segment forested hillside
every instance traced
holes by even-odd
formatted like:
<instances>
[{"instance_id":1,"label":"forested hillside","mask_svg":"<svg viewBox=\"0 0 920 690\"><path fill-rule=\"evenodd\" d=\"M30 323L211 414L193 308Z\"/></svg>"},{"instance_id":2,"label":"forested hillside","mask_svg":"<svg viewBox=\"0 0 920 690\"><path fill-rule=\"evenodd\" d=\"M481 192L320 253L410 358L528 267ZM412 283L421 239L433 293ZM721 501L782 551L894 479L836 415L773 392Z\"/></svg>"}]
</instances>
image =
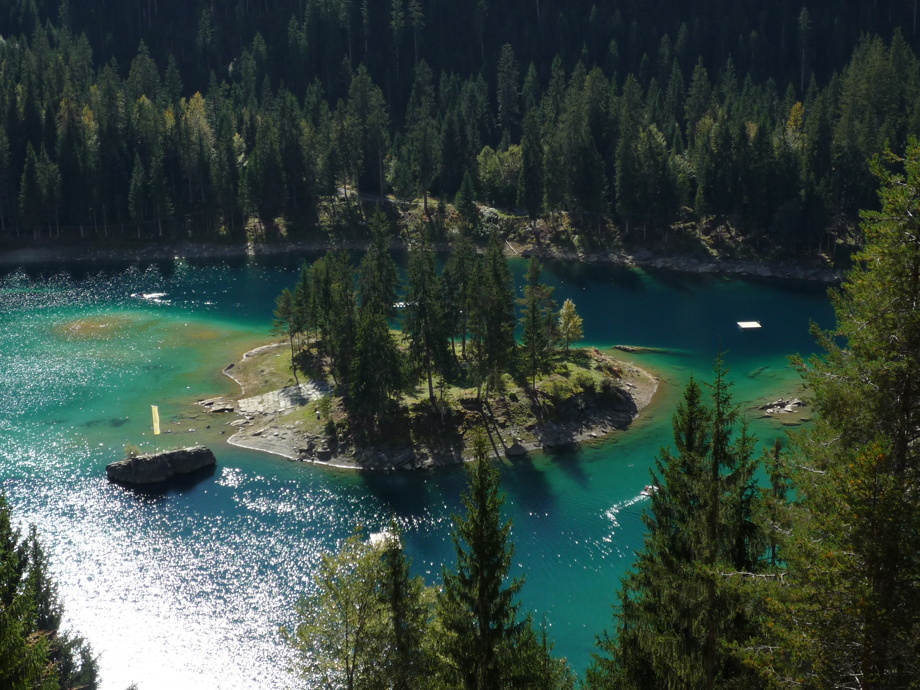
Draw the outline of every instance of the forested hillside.
<instances>
[{"instance_id":1,"label":"forested hillside","mask_svg":"<svg viewBox=\"0 0 920 690\"><path fill-rule=\"evenodd\" d=\"M143 239L242 237L251 218L272 233L301 237L323 224L363 225L335 200L355 190L422 202L427 217L429 194L451 203L469 175L462 197L501 208L566 231L566 238L577 247L677 242L701 227L724 226L753 252L830 253L851 240L859 209L876 204L867 161L889 141L897 150L920 128L920 71L915 57L917 2L817 2L805 8L792 2L592 3L555 0L445 2L441 0L250 2L45 2L9 1L0 12L0 233L5 242L63 242L128 235Z\"/></svg>"}]
</instances>

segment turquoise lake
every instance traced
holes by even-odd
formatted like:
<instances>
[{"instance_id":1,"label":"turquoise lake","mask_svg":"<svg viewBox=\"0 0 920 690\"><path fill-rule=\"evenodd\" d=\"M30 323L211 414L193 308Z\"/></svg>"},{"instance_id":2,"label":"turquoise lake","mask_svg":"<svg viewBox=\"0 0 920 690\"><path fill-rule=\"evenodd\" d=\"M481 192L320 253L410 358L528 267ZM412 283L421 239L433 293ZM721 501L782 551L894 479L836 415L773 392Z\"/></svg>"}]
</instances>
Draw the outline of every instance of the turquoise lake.
<instances>
[{"instance_id":1,"label":"turquoise lake","mask_svg":"<svg viewBox=\"0 0 920 690\"><path fill-rule=\"evenodd\" d=\"M228 419L203 414L192 401L238 390L220 371L268 336L275 295L294 282L301 256L227 261L175 261L140 264L66 264L0 268L0 478L20 524L36 523L50 554L69 623L88 638L99 657L104 689L121 690L136 680L142 690L280 688L293 685L278 628L292 622L293 603L309 587L318 559L360 524L375 532L395 515L403 527L415 571L433 583L454 557L449 535L451 514L459 511L465 472L459 468L420 473L360 474L297 463L227 445ZM502 479L516 547L514 574L526 576L521 605L539 620L545 615L557 648L580 674L589 663L595 636L610 626L619 580L642 541L643 490L657 450L671 441L670 418L682 386L692 373L707 381L717 352L726 351L736 400L744 409L801 390L797 374L788 367L788 355L814 352L809 321L830 328L834 317L823 285L734 279L547 261L544 279L556 287L555 300L573 299L585 321L586 344L608 346L621 343L662 349L654 354L621 354L662 377L657 398L631 428L593 446L502 463ZM204 440L215 450L219 466L213 476L191 486L143 495L111 485L104 479L104 465L122 457L125 444L165 448ZM752 429L765 446L787 431L777 420L760 420L752 409ZM155 439L150 432L150 404L158 404L165 434ZM759 319L761 332L741 332L735 323ZM513 261L520 281L526 263Z\"/></svg>"}]
</instances>

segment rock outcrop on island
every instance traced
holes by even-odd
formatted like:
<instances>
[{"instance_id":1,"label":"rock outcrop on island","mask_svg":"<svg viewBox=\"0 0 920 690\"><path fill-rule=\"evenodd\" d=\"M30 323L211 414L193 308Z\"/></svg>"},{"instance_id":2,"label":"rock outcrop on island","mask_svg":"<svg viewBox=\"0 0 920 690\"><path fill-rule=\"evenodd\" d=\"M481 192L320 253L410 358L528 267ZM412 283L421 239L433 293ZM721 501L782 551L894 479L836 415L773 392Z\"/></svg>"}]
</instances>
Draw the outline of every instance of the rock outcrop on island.
<instances>
[{"instance_id":1,"label":"rock outcrop on island","mask_svg":"<svg viewBox=\"0 0 920 690\"><path fill-rule=\"evenodd\" d=\"M201 469L216 465L216 458L211 450L202 446L192 447L130 457L107 465L106 470L107 477L110 481L123 484L142 485L160 483L179 475L186 475Z\"/></svg>"}]
</instances>

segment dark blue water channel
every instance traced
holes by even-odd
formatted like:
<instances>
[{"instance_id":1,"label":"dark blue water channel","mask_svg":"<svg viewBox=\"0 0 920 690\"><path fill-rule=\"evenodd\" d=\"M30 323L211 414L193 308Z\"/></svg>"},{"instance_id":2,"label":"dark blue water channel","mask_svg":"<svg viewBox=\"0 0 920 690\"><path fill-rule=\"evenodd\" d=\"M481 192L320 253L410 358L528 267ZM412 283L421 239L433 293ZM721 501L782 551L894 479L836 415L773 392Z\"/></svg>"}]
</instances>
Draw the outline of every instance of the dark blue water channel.
<instances>
[{"instance_id":1,"label":"dark blue water channel","mask_svg":"<svg viewBox=\"0 0 920 690\"><path fill-rule=\"evenodd\" d=\"M193 399L237 392L220 370L267 337L275 295L293 282L302 256L231 261L175 261L147 264L60 264L0 270L0 477L20 523L35 523L49 547L70 623L86 636L99 654L105 688L122 688L136 680L143 689L288 687L288 656L276 631L292 621L293 602L307 589L321 552L335 547L359 522L374 532L395 516L403 527L415 571L433 583L454 557L448 533L464 481L462 468L407 474L358 474L291 462L223 444L223 422L205 418L188 404ZM603 347L619 343L659 348L660 352L622 356L660 375L660 393L631 429L594 446L502 463L502 479L516 547L514 574L526 576L522 606L546 618L558 647L580 673L589 662L595 636L609 626L619 580L642 541L641 513L648 504L640 495L658 447L670 443L670 417L679 391L691 373L707 378L717 351L724 350L735 381L735 400L745 407L795 391L799 380L787 364L788 354L813 352L809 321L830 327L833 315L823 286L644 271L612 266L547 262L545 279L556 287L556 300L573 299L585 321L586 343ZM204 437L214 445L220 466L211 478L163 493L142 495L107 484L104 465L121 457L125 443L147 448L191 443ZM786 432L780 422L754 419L753 429L765 444ZM158 404L167 434L155 440L149 432L149 404ZM740 332L738 320L760 320L761 332ZM520 282L526 264L515 260L514 272Z\"/></svg>"}]
</instances>

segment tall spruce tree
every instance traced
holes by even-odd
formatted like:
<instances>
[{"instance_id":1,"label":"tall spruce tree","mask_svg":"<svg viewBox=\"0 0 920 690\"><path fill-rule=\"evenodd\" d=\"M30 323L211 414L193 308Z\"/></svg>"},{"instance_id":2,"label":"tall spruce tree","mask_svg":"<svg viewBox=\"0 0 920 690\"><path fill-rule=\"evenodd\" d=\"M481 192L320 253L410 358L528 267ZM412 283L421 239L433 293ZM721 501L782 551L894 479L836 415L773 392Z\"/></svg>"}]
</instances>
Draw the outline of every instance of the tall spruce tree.
<instances>
[{"instance_id":1,"label":"tall spruce tree","mask_svg":"<svg viewBox=\"0 0 920 690\"><path fill-rule=\"evenodd\" d=\"M351 374L349 378L350 388L348 408L356 417L371 427L384 416L389 404L396 399L403 386L403 355L398 348L384 315L366 304L358 310L358 320Z\"/></svg>"},{"instance_id":2,"label":"tall spruce tree","mask_svg":"<svg viewBox=\"0 0 920 690\"><path fill-rule=\"evenodd\" d=\"M473 463L468 469L467 493L462 497L466 515L453 517L455 527L452 536L457 556L456 571L443 569L443 584L436 601L433 643L439 656L434 687L462 688L466 690L491 690L497 688L514 688L568 690L574 687L575 677L565 660L552 656L553 643L548 639L545 620L539 632L535 629L532 615L520 618L517 597L523 584L523 578L508 580L514 549L510 537L511 521L502 522L501 513L504 497L500 492L498 471L488 460L489 452L485 434L479 429L472 438Z\"/></svg>"},{"instance_id":3,"label":"tall spruce tree","mask_svg":"<svg viewBox=\"0 0 920 690\"><path fill-rule=\"evenodd\" d=\"M399 279L397 267L389 252L391 233L390 225L385 215L377 208L369 220L369 228L372 234L371 246L363 257L359 266L358 286L362 308L367 308L388 318L392 318L396 313L395 303L399 285Z\"/></svg>"},{"instance_id":4,"label":"tall spruce tree","mask_svg":"<svg viewBox=\"0 0 920 690\"><path fill-rule=\"evenodd\" d=\"M316 307L317 326L321 337L321 352L329 359L333 376L338 384L346 382L351 371L357 328L355 291L353 270L347 254L341 251L331 251L313 264L311 296Z\"/></svg>"},{"instance_id":5,"label":"tall spruce tree","mask_svg":"<svg viewBox=\"0 0 920 690\"><path fill-rule=\"evenodd\" d=\"M543 149L538 110L534 108L527 112L525 118L521 146L522 157L521 162L521 168L517 184L517 205L526 211L531 221L532 229L536 231L536 222L543 207L544 190Z\"/></svg>"},{"instance_id":6,"label":"tall spruce tree","mask_svg":"<svg viewBox=\"0 0 920 690\"><path fill-rule=\"evenodd\" d=\"M702 388L691 378L673 419L675 451L662 449L652 474L651 511L643 517L648 529L643 549L623 581L615 635L599 639L604 655L596 657L587 679L590 688L715 688L738 687L755 679L737 648L752 639L757 628L748 611L749 601L737 584L737 574L753 572L764 549L753 523L755 497L753 443L743 424L737 430L738 413L732 406L725 369L718 359L711 391L711 404L707 406Z\"/></svg>"},{"instance_id":7,"label":"tall spruce tree","mask_svg":"<svg viewBox=\"0 0 920 690\"><path fill-rule=\"evenodd\" d=\"M309 342L315 330L316 324L316 305L312 293L312 269L308 263L304 262L301 266L297 283L293 292L292 305L299 327L299 331L305 335L306 342L301 344L305 347L309 348Z\"/></svg>"},{"instance_id":8,"label":"tall spruce tree","mask_svg":"<svg viewBox=\"0 0 920 690\"><path fill-rule=\"evenodd\" d=\"M461 356L465 361L469 318L476 292L474 282L474 276L478 257L468 236L462 235L454 244L453 251L445 264L442 276L442 286L441 293L447 333L451 340L451 345L456 361L456 337L461 339Z\"/></svg>"},{"instance_id":9,"label":"tall spruce tree","mask_svg":"<svg viewBox=\"0 0 920 690\"><path fill-rule=\"evenodd\" d=\"M551 362L557 333L556 324L553 312L555 305L551 297L553 288L540 283L542 267L538 259L530 258L523 297L518 301L521 308L520 322L522 329L522 339L519 351L523 364L524 371L531 382L531 386L535 388L538 375L548 370Z\"/></svg>"},{"instance_id":10,"label":"tall spruce tree","mask_svg":"<svg viewBox=\"0 0 920 690\"><path fill-rule=\"evenodd\" d=\"M475 227L478 216L478 209L475 202L476 195L471 176L468 169L464 173L460 187L455 197L454 204L461 221L462 227L465 232L470 232Z\"/></svg>"},{"instance_id":11,"label":"tall spruce tree","mask_svg":"<svg viewBox=\"0 0 920 690\"><path fill-rule=\"evenodd\" d=\"M920 421L920 145L912 138L902 159L888 153L888 168L878 159L872 167L880 182L881 210L863 214L866 243L841 288L831 294L838 322L835 331L817 334L826 353L803 366L820 419L801 440L794 458L793 486L796 498L792 509L793 529L782 553L789 567L783 586L776 588L776 637L763 647L774 652L761 655L762 666L776 685L788 685L792 678L810 687L914 688L920 675L920 543L920 453L916 443Z\"/></svg>"},{"instance_id":12,"label":"tall spruce tree","mask_svg":"<svg viewBox=\"0 0 920 690\"><path fill-rule=\"evenodd\" d=\"M272 333L278 335L283 335L289 340L290 358L292 372L296 380L297 376L294 339L299 330L299 320L294 295L289 288L284 288L281 293L276 299L276 305L273 316Z\"/></svg>"},{"instance_id":13,"label":"tall spruce tree","mask_svg":"<svg viewBox=\"0 0 920 690\"><path fill-rule=\"evenodd\" d=\"M515 350L514 329L514 303L513 280L502 250L502 242L497 235L493 235L484 258L478 262L474 282L478 287L478 294L471 304L470 329L472 340L473 367L477 386L477 393L480 397L485 386L486 395L493 388L500 384L502 375L507 371Z\"/></svg>"},{"instance_id":14,"label":"tall spruce tree","mask_svg":"<svg viewBox=\"0 0 920 690\"><path fill-rule=\"evenodd\" d=\"M390 523L383 543L381 557L381 596L388 621L387 631L390 637L384 656L383 664L388 670L388 687L394 690L412 690L427 686L434 669L434 659L426 638L433 599L420 576L410 577L411 560L406 556L400 528L394 518Z\"/></svg>"},{"instance_id":15,"label":"tall spruce tree","mask_svg":"<svg viewBox=\"0 0 920 690\"><path fill-rule=\"evenodd\" d=\"M435 398L433 379L436 373L444 373L449 356L448 347L448 335L442 308L443 304L440 294L440 286L435 269L434 255L428 246L414 247L409 253L408 276L409 284L404 329L409 341L409 355L427 381L430 401L434 404Z\"/></svg>"},{"instance_id":16,"label":"tall spruce tree","mask_svg":"<svg viewBox=\"0 0 920 690\"><path fill-rule=\"evenodd\" d=\"M498 470L489 463L487 443L481 431L474 437L472 445L474 460L469 469L468 488L462 499L466 515L455 516L452 537L457 557L456 571L443 570L443 584L437 603L437 615L444 632L441 642L441 653L445 662L443 671L450 685L471 690L485 690L506 687L514 645L519 607L517 599L524 580L518 578L508 581L514 548L509 539L511 523L502 520L501 511L504 499L500 492Z\"/></svg>"}]
</instances>

